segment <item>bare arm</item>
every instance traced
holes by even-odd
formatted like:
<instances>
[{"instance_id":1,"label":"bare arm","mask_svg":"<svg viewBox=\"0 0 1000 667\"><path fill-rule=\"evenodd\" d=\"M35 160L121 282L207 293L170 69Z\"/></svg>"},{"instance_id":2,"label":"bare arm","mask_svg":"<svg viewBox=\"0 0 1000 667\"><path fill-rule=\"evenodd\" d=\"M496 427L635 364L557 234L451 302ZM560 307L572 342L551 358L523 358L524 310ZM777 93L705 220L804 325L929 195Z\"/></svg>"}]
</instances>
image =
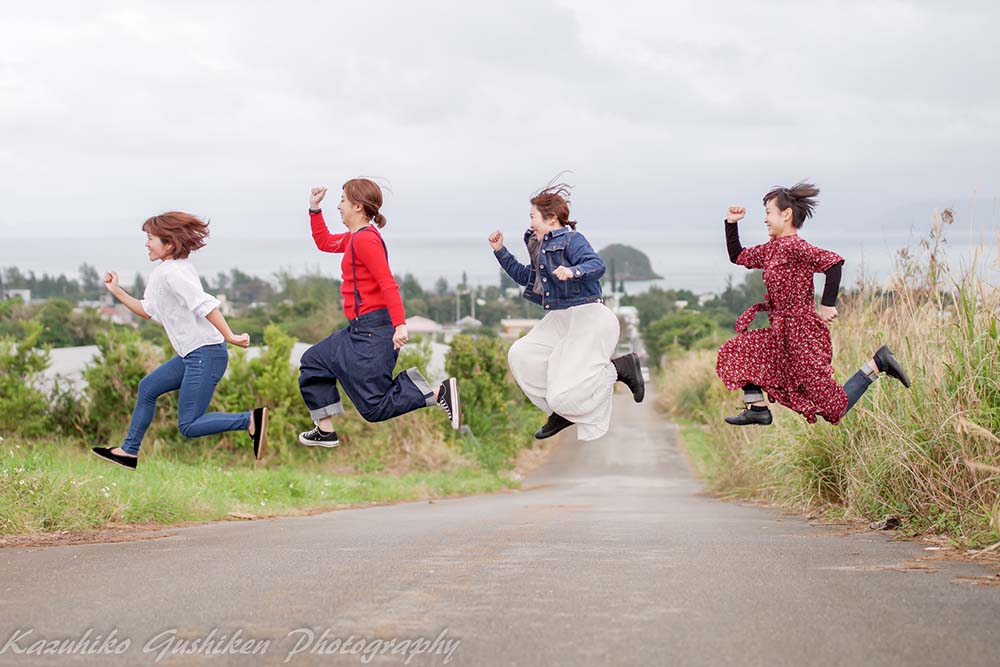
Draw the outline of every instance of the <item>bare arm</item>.
<instances>
[{"instance_id":1,"label":"bare arm","mask_svg":"<svg viewBox=\"0 0 1000 667\"><path fill-rule=\"evenodd\" d=\"M151 319L151 316L144 310L140 301L126 292L119 284L119 278L116 272L112 271L106 273L104 277L104 284L107 290L133 313L147 320Z\"/></svg>"},{"instance_id":2,"label":"bare arm","mask_svg":"<svg viewBox=\"0 0 1000 667\"><path fill-rule=\"evenodd\" d=\"M249 346L250 338L249 333L236 334L232 331L225 318L219 309L215 308L206 315L206 319L222 334L226 342L245 348Z\"/></svg>"}]
</instances>

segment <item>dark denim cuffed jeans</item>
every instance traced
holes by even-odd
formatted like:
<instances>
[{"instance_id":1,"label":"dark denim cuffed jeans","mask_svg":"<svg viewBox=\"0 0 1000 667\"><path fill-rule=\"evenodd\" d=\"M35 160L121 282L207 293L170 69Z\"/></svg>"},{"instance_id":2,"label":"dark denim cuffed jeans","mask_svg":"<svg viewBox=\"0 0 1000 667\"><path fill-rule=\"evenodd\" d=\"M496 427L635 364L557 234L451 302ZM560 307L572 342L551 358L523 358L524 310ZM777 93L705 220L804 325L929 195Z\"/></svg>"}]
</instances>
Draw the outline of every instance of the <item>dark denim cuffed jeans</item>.
<instances>
[{"instance_id":1,"label":"dark denim cuffed jeans","mask_svg":"<svg viewBox=\"0 0 1000 667\"><path fill-rule=\"evenodd\" d=\"M433 391L426 380L416 368L411 368L393 378L392 374L398 358L398 350L393 349L394 328L386 308L358 316L345 327L308 349L301 358L299 382L301 394L314 421L339 414L344 411L337 385L339 383L364 419L370 422L383 421L435 403Z\"/></svg>"},{"instance_id":2,"label":"dark denim cuffed jeans","mask_svg":"<svg viewBox=\"0 0 1000 667\"><path fill-rule=\"evenodd\" d=\"M216 386L223 376L228 365L228 352L225 342L196 348L185 357L175 356L140 380L139 391L128 433L121 447L126 452L133 455L138 454L141 442L154 416L157 397L165 393L179 390L178 405L179 414L178 425L182 434L190 438L229 431L248 429L250 412L232 413L206 412L213 396Z\"/></svg>"}]
</instances>

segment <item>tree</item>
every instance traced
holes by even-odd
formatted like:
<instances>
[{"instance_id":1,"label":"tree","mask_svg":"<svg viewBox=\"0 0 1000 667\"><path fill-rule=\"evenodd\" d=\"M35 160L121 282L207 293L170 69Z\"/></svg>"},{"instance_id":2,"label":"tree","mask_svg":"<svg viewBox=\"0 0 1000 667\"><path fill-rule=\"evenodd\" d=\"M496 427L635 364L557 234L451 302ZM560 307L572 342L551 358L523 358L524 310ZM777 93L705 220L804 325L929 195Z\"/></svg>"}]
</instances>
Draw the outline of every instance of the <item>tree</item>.
<instances>
[{"instance_id":1,"label":"tree","mask_svg":"<svg viewBox=\"0 0 1000 667\"><path fill-rule=\"evenodd\" d=\"M100 276L94 267L84 262L79 268L80 282L80 288L83 295L88 298L98 298L103 291L103 282Z\"/></svg>"},{"instance_id":2,"label":"tree","mask_svg":"<svg viewBox=\"0 0 1000 667\"><path fill-rule=\"evenodd\" d=\"M133 296L141 299L145 291L145 282L143 277L141 273L136 273L135 276L132 291Z\"/></svg>"},{"instance_id":3,"label":"tree","mask_svg":"<svg viewBox=\"0 0 1000 667\"><path fill-rule=\"evenodd\" d=\"M442 276L436 281L434 291L437 296L443 296L447 295L449 287L446 279Z\"/></svg>"}]
</instances>

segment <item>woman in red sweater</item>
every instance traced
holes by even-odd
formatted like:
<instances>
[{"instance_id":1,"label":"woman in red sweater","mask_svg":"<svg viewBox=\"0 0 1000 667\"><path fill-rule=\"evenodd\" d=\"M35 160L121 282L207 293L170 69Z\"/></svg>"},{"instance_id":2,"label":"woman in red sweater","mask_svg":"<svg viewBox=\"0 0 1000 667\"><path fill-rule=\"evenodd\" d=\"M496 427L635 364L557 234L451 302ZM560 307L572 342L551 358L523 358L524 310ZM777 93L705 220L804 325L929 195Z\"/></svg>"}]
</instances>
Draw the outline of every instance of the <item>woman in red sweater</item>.
<instances>
[{"instance_id":1,"label":"woman in red sweater","mask_svg":"<svg viewBox=\"0 0 1000 667\"><path fill-rule=\"evenodd\" d=\"M408 342L404 308L399 289L388 263L387 248L378 230L387 223L380 211L383 193L371 179L350 179L344 184L338 211L347 232L331 234L319 208L327 188L312 188L309 211L313 238L320 251L343 254L341 291L344 312L350 324L306 351L300 362L300 391L317 427L299 435L299 443L309 446L335 447L340 444L331 417L344 412L337 387L338 381L365 420L372 422L384 421L419 408L437 404L448 414L452 427L458 429L461 422L457 380L450 377L433 390L417 368L411 368L392 378L399 349Z\"/></svg>"}]
</instances>

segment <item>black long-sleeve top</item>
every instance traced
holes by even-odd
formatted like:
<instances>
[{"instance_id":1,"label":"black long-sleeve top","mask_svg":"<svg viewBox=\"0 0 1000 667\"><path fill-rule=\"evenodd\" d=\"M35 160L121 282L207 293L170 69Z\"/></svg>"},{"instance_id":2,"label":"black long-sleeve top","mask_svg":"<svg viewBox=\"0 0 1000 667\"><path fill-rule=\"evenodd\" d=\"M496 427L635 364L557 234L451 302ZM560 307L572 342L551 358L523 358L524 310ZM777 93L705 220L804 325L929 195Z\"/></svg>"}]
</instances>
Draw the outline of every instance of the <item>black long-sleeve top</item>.
<instances>
[{"instance_id":1,"label":"black long-sleeve top","mask_svg":"<svg viewBox=\"0 0 1000 667\"><path fill-rule=\"evenodd\" d=\"M822 305L835 308L842 277L843 260L832 266L824 272L826 279L821 301ZM735 264L743 248L739 238L738 224L725 222L727 248L731 263Z\"/></svg>"}]
</instances>

